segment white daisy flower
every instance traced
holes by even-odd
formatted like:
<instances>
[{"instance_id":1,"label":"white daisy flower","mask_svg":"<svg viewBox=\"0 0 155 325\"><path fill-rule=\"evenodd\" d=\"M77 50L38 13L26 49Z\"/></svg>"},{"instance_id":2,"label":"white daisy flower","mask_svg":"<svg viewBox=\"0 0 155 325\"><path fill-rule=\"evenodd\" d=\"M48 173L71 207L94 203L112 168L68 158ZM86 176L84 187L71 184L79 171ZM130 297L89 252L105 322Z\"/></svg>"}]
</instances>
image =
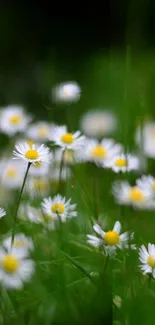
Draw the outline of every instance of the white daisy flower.
<instances>
[{"instance_id":1,"label":"white daisy flower","mask_svg":"<svg viewBox=\"0 0 155 325\"><path fill-rule=\"evenodd\" d=\"M1 248L0 251L0 281L4 287L8 288L9 289L20 289L22 288L25 281L29 281L31 278L35 268L35 265L33 261L29 259L27 259L25 255L25 251L22 251L18 249L12 248L13 249L7 251L3 248Z\"/></svg>"},{"instance_id":2,"label":"white daisy flower","mask_svg":"<svg viewBox=\"0 0 155 325\"><path fill-rule=\"evenodd\" d=\"M148 245L148 249L143 245L140 247L139 252L139 259L142 264L140 266L141 271L142 269L143 274L152 274L152 275L155 279L155 245L150 243Z\"/></svg>"},{"instance_id":3,"label":"white daisy flower","mask_svg":"<svg viewBox=\"0 0 155 325\"><path fill-rule=\"evenodd\" d=\"M152 196L149 190L148 189L144 189L136 185L135 186L131 186L128 182L124 181L120 182L115 182L113 185L112 191L116 201L119 204L126 205L130 205L138 209L152 209L153 207L153 203Z\"/></svg>"},{"instance_id":4,"label":"white daisy flower","mask_svg":"<svg viewBox=\"0 0 155 325\"><path fill-rule=\"evenodd\" d=\"M36 144L29 145L25 142L26 143L20 144L15 146L16 150L12 152L16 157L16 159L21 159L28 163L32 163L33 164L37 162L45 163L49 163L50 161L51 156L50 154L50 150L49 148L44 146L43 144L39 146L35 145Z\"/></svg>"},{"instance_id":5,"label":"white daisy flower","mask_svg":"<svg viewBox=\"0 0 155 325\"><path fill-rule=\"evenodd\" d=\"M0 207L0 219L6 215L6 211L4 209Z\"/></svg>"},{"instance_id":6,"label":"white daisy flower","mask_svg":"<svg viewBox=\"0 0 155 325\"><path fill-rule=\"evenodd\" d=\"M155 158L155 122L151 121L153 122L146 122L142 128L139 126L137 129L135 139L137 144L142 147L143 150L145 155L152 158Z\"/></svg>"},{"instance_id":7,"label":"white daisy flower","mask_svg":"<svg viewBox=\"0 0 155 325\"><path fill-rule=\"evenodd\" d=\"M129 233L127 232L120 234L121 229L121 225L119 221L116 221L113 229L109 231L106 232L102 230L100 226L97 224L96 224L92 227L99 237L98 237L91 235L87 235L88 240L87 241L89 244L95 247L98 247L103 245L106 253L109 255L113 255L118 247L119 249L128 248L129 248L129 243L128 245L129 237ZM132 240L134 235L133 232L130 236ZM136 247L131 245L131 248L136 249L134 248Z\"/></svg>"},{"instance_id":8,"label":"white daisy flower","mask_svg":"<svg viewBox=\"0 0 155 325\"><path fill-rule=\"evenodd\" d=\"M77 204L70 204L71 200L70 198L67 202L66 199L66 198L58 194L52 198L51 197L47 198L44 199L42 203L43 213L44 211L45 215L49 215L57 219L60 217L62 222L64 222L69 218L75 217L77 216L77 212L75 211L76 205Z\"/></svg>"},{"instance_id":9,"label":"white daisy flower","mask_svg":"<svg viewBox=\"0 0 155 325\"><path fill-rule=\"evenodd\" d=\"M130 154L127 154L122 153L114 155L114 157L107 159L104 163L105 166L112 169L113 171L117 173L120 172L128 172L134 170L138 170L140 165L139 159L137 157Z\"/></svg>"},{"instance_id":10,"label":"white daisy flower","mask_svg":"<svg viewBox=\"0 0 155 325\"><path fill-rule=\"evenodd\" d=\"M21 163L23 162L12 160L14 159L4 159L0 162L0 166L1 182L5 188L16 189L22 186L20 185L22 184L25 171L25 166Z\"/></svg>"},{"instance_id":11,"label":"white daisy flower","mask_svg":"<svg viewBox=\"0 0 155 325\"><path fill-rule=\"evenodd\" d=\"M84 136L80 136L80 131L76 131L75 133L69 133L66 126L58 126L53 129L51 140L57 145L61 147L64 150L68 149L69 150L77 150L82 147L83 147L85 138Z\"/></svg>"},{"instance_id":12,"label":"white daisy flower","mask_svg":"<svg viewBox=\"0 0 155 325\"><path fill-rule=\"evenodd\" d=\"M62 83L57 85L52 89L53 99L57 102L75 102L79 100L80 99L80 95L81 91L80 86L75 82L65 82L67 83Z\"/></svg>"},{"instance_id":13,"label":"white daisy flower","mask_svg":"<svg viewBox=\"0 0 155 325\"><path fill-rule=\"evenodd\" d=\"M98 110L93 110L89 111L82 116L80 123L81 128L84 134L91 137L101 137L109 134L116 130L117 122L115 115L111 112L109 111L105 111L101 109L96 109Z\"/></svg>"},{"instance_id":14,"label":"white daisy flower","mask_svg":"<svg viewBox=\"0 0 155 325\"><path fill-rule=\"evenodd\" d=\"M18 132L23 132L26 130L27 126L31 119L30 117L26 115L22 106L15 105L11 105L5 108L0 111L0 131L10 136L12 136Z\"/></svg>"},{"instance_id":15,"label":"white daisy flower","mask_svg":"<svg viewBox=\"0 0 155 325\"><path fill-rule=\"evenodd\" d=\"M34 245L32 239L29 237L25 236L25 234L21 233L15 235L13 243L12 242L12 238L11 236L4 239L2 245L5 249L10 250L12 246L14 249L15 247L15 249L23 252L23 254L27 255L28 253L34 249Z\"/></svg>"},{"instance_id":16,"label":"white daisy flower","mask_svg":"<svg viewBox=\"0 0 155 325\"><path fill-rule=\"evenodd\" d=\"M146 176L147 175L143 175L141 178L136 180L136 182L137 186L143 189L144 191L145 189L151 192L149 193L152 193L152 196L155 196L155 177L154 177L150 175Z\"/></svg>"},{"instance_id":17,"label":"white daisy flower","mask_svg":"<svg viewBox=\"0 0 155 325\"><path fill-rule=\"evenodd\" d=\"M26 132L27 137L31 139L36 141L43 142L48 141L51 136L52 130L54 126L54 124L50 123L52 124L43 121L39 121L41 122L34 123L28 127L27 131Z\"/></svg>"},{"instance_id":18,"label":"white daisy flower","mask_svg":"<svg viewBox=\"0 0 155 325\"><path fill-rule=\"evenodd\" d=\"M27 192L30 196L35 197L43 197L49 193L50 185L48 176L44 177L37 177L29 176L27 179L26 185L25 188L25 192Z\"/></svg>"},{"instance_id":19,"label":"white daisy flower","mask_svg":"<svg viewBox=\"0 0 155 325\"><path fill-rule=\"evenodd\" d=\"M106 167L107 160L108 161L110 161L115 155L120 153L122 151L122 147L120 144L116 144L113 139L103 139L100 143L98 140L94 139L86 139L84 143L84 150L81 150L81 160L82 158L84 162L85 161L95 162L97 165Z\"/></svg>"}]
</instances>

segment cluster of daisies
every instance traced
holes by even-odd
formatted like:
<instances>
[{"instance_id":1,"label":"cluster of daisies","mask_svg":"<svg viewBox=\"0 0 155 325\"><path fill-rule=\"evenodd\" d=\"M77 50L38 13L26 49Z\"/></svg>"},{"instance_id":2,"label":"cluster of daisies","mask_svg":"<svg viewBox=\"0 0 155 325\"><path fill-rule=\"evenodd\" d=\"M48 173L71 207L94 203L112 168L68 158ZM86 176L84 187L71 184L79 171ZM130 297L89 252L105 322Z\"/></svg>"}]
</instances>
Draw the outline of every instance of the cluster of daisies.
<instances>
[{"instance_id":1,"label":"cluster of daisies","mask_svg":"<svg viewBox=\"0 0 155 325\"><path fill-rule=\"evenodd\" d=\"M69 219L77 216L76 204L72 203L70 198L68 199L59 194L50 197L52 187L72 176L70 165L80 163L94 163L97 167L111 170L117 173L127 173L142 170L144 166L138 155L130 152L126 153L122 144L118 143L113 139L109 135L116 130L117 124L117 119L113 113L100 109L91 111L87 113L81 118L80 127L84 135L79 131L73 132L68 131L67 126L58 126L54 124L43 121L33 122L32 116L29 116L21 106L13 105L0 110L0 131L14 139L15 144L15 148L13 152L13 159L6 153L0 161L1 186L12 191L21 189L25 175L27 176L23 194L28 195L30 203L32 197L40 197L39 204L37 207L27 203L20 203L17 217L23 220L35 223L40 223L49 230L52 230L59 226L60 222L65 222ZM24 282L30 279L35 269L35 264L29 255L32 253L34 246L32 239L27 237L23 234L18 234L4 239L1 244L0 255L0 281L8 288L22 288ZM131 185L126 181L115 182L112 186L112 191L114 198L118 204L125 205L130 205L134 208L141 209L155 209L155 178L150 175L148 176L143 176L136 181L135 185ZM121 223L117 221L112 230L105 232L97 223L93 227L95 235L87 234L87 243L96 248L103 248L102 252L106 255L115 256L117 249L136 249L136 247L132 242L135 234L130 232L121 233ZM55 86L52 90L52 97L55 102L77 102L80 98L81 90L78 84L74 82L68 82ZM146 156L155 158L155 153L152 148L155 148L155 124L147 122L143 129L143 147L142 144L142 135L141 128L138 127L136 134L136 144L143 148L143 151ZM143 244L139 250L140 267L144 274L151 273L155 278L155 245L149 244L147 249ZM5 212L1 207L0 212L0 218L5 216Z\"/></svg>"}]
</instances>

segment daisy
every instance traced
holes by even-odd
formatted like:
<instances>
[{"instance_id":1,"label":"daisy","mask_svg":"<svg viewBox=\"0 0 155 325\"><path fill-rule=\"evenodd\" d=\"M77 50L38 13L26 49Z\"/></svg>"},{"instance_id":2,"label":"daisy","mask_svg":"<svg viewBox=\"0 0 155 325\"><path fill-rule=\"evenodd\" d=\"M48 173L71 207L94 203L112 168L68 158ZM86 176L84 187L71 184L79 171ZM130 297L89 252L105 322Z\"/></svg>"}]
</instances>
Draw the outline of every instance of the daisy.
<instances>
[{"instance_id":1,"label":"daisy","mask_svg":"<svg viewBox=\"0 0 155 325\"><path fill-rule=\"evenodd\" d=\"M152 275L155 279L155 245L150 243L148 245L148 249L143 245L140 247L139 252L139 259L141 263L140 268L142 270L143 274L148 274L146 273L152 274Z\"/></svg>"},{"instance_id":2,"label":"daisy","mask_svg":"<svg viewBox=\"0 0 155 325\"><path fill-rule=\"evenodd\" d=\"M81 128L85 135L92 137L101 137L111 133L116 130L117 122L115 115L111 112L109 111L105 111L101 109L96 109L98 110L93 110L89 111L82 116L80 123Z\"/></svg>"},{"instance_id":3,"label":"daisy","mask_svg":"<svg viewBox=\"0 0 155 325\"><path fill-rule=\"evenodd\" d=\"M152 158L155 158L155 122L151 121L152 122L145 122L143 128L139 127L137 128L136 133L135 139L137 144L142 147L143 150L145 155Z\"/></svg>"},{"instance_id":4,"label":"daisy","mask_svg":"<svg viewBox=\"0 0 155 325\"><path fill-rule=\"evenodd\" d=\"M9 289L20 289L22 288L25 281L29 281L31 278L35 268L35 265L33 261L29 259L27 259L25 255L25 251L14 248L14 247L9 250L6 251L2 246L0 249L0 281L4 287L8 288Z\"/></svg>"},{"instance_id":5,"label":"daisy","mask_svg":"<svg viewBox=\"0 0 155 325\"><path fill-rule=\"evenodd\" d=\"M20 144L15 146L16 150L12 152L16 157L16 159L21 159L28 163L32 163L33 164L37 162L45 163L49 163L50 161L50 150L49 148L44 146L43 144L39 146L35 145L36 144L29 145L25 142L26 143Z\"/></svg>"},{"instance_id":6,"label":"daisy","mask_svg":"<svg viewBox=\"0 0 155 325\"><path fill-rule=\"evenodd\" d=\"M84 146L84 150L81 150L81 159L82 157L83 161L87 161L96 163L97 165L106 167L106 164L108 160L109 162L111 158L117 154L118 154L122 151L122 147L120 144L116 144L113 139L103 139L100 143L98 140L94 139L86 139L85 142Z\"/></svg>"},{"instance_id":7,"label":"daisy","mask_svg":"<svg viewBox=\"0 0 155 325\"><path fill-rule=\"evenodd\" d=\"M29 126L29 127L26 132L27 137L31 139L36 141L43 142L48 141L51 136L52 130L54 126L54 124L52 124L42 121L35 123Z\"/></svg>"},{"instance_id":8,"label":"daisy","mask_svg":"<svg viewBox=\"0 0 155 325\"><path fill-rule=\"evenodd\" d=\"M152 196L149 190L145 188L145 189L140 187L136 185L135 186L131 186L128 182L124 181L120 182L115 182L113 185L112 191L116 201L119 204L126 205L130 205L138 209L152 209L154 204L153 203Z\"/></svg>"},{"instance_id":9,"label":"daisy","mask_svg":"<svg viewBox=\"0 0 155 325\"><path fill-rule=\"evenodd\" d=\"M58 194L52 198L51 197L47 198L44 199L42 203L43 212L47 215L51 216L58 219L60 216L61 221L65 223L66 219L77 216L77 212L75 211L76 205L77 204L70 204L71 200L70 198L67 202L66 199L66 198Z\"/></svg>"},{"instance_id":10,"label":"daisy","mask_svg":"<svg viewBox=\"0 0 155 325\"><path fill-rule=\"evenodd\" d=\"M30 117L26 115L22 106L15 105L11 105L5 108L0 111L0 131L10 136L14 135L18 132L23 132L26 130L27 126L31 119Z\"/></svg>"},{"instance_id":11,"label":"daisy","mask_svg":"<svg viewBox=\"0 0 155 325\"><path fill-rule=\"evenodd\" d=\"M0 219L6 215L6 211L2 208L0 208Z\"/></svg>"},{"instance_id":12,"label":"daisy","mask_svg":"<svg viewBox=\"0 0 155 325\"><path fill-rule=\"evenodd\" d=\"M111 158L106 160L104 163L105 166L112 169L113 171L117 173L120 172L128 172L134 170L138 170L140 165L139 160L137 157L130 154L127 154L122 153L118 154L114 155L115 156Z\"/></svg>"},{"instance_id":13,"label":"daisy","mask_svg":"<svg viewBox=\"0 0 155 325\"><path fill-rule=\"evenodd\" d=\"M51 140L57 145L61 147L64 150L68 149L69 150L77 150L82 147L83 147L85 138L84 136L80 136L80 131L76 131L75 133L69 133L66 126L58 126L53 129Z\"/></svg>"},{"instance_id":14,"label":"daisy","mask_svg":"<svg viewBox=\"0 0 155 325\"><path fill-rule=\"evenodd\" d=\"M13 243L12 242L12 238L11 236L4 239L2 245L5 249L10 250L12 246L15 249L23 252L24 254L24 251L26 256L30 251L32 251L34 247L34 245L32 239L29 237L25 236L25 234L21 233L15 235Z\"/></svg>"},{"instance_id":15,"label":"daisy","mask_svg":"<svg viewBox=\"0 0 155 325\"><path fill-rule=\"evenodd\" d=\"M106 253L109 255L110 255L114 254L117 248L121 249L130 247L129 246L128 244L129 238L129 233L127 232L120 234L121 229L121 225L119 221L116 221L114 226L113 229L106 232L102 230L100 226L97 224L96 224L92 227L99 237L98 237L91 235L87 235L88 240L87 241L89 244L95 247L98 247L103 245ZM134 236L133 232L130 236L131 236L131 239L133 239L133 234ZM134 246L130 248L135 248Z\"/></svg>"},{"instance_id":16,"label":"daisy","mask_svg":"<svg viewBox=\"0 0 155 325\"><path fill-rule=\"evenodd\" d=\"M25 171L25 166L23 166L22 162L13 160L11 159L3 159L0 164L1 183L7 188L14 189L21 187L21 183L22 184Z\"/></svg>"},{"instance_id":17,"label":"daisy","mask_svg":"<svg viewBox=\"0 0 155 325\"><path fill-rule=\"evenodd\" d=\"M147 175L143 175L140 179L137 179L136 183L138 187L142 188L143 190L147 189L145 190L151 191L149 192L153 195L151 196L155 196L155 177L154 177L150 175L146 176Z\"/></svg>"},{"instance_id":18,"label":"daisy","mask_svg":"<svg viewBox=\"0 0 155 325\"><path fill-rule=\"evenodd\" d=\"M67 83L62 83L55 86L52 91L53 97L53 98L55 101L68 102L75 102L79 100L80 99L80 95L81 91L80 86L75 82L65 82Z\"/></svg>"},{"instance_id":19,"label":"daisy","mask_svg":"<svg viewBox=\"0 0 155 325\"><path fill-rule=\"evenodd\" d=\"M35 197L39 196L40 197L44 197L42 196L48 195L50 187L49 179L46 175L46 177L37 177L29 176L27 180L27 182L25 188L25 192L27 192L30 196Z\"/></svg>"}]
</instances>

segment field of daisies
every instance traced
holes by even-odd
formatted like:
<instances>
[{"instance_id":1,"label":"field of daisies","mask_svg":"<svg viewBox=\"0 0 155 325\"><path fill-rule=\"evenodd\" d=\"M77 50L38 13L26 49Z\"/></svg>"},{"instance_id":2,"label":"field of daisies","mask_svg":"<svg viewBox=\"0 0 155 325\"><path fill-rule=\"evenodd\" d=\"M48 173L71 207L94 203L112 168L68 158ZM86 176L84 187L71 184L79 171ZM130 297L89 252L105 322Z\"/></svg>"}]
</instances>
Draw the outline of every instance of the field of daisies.
<instances>
[{"instance_id":1,"label":"field of daisies","mask_svg":"<svg viewBox=\"0 0 155 325\"><path fill-rule=\"evenodd\" d=\"M66 109L67 117L62 124L56 123L54 116L50 119L44 107L44 120L40 120L22 105L13 104L0 108L0 131L1 145L6 138L6 144L2 145L0 161L0 324L32 325L83 324L104 324L127 325L140 323L146 325L154 324L155 278L155 174L154 166L155 152L155 122L149 109L148 92L150 81L146 68L143 78L133 68L132 73L128 68L128 63L125 59L123 69L119 71L116 63L112 83L111 74L103 80L104 88L103 98L113 96L113 103L116 107L95 107L93 98L93 107L86 108L84 113L76 108L80 105L84 106L90 87L84 89L76 81L67 81L53 86L51 94L51 104Z\"/></svg>"}]
</instances>

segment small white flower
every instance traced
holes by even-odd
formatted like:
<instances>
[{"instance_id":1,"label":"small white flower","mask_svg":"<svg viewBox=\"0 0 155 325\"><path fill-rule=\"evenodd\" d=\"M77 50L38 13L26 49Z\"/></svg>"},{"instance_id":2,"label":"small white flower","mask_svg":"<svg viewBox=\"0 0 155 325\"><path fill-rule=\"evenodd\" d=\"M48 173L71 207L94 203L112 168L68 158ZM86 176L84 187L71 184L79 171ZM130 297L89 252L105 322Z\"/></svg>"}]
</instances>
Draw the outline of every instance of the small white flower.
<instances>
[{"instance_id":1,"label":"small white flower","mask_svg":"<svg viewBox=\"0 0 155 325\"><path fill-rule=\"evenodd\" d=\"M139 160L137 157L130 154L127 154L122 153L118 154L114 155L115 156L111 158L111 157L104 162L105 166L112 169L113 171L117 173L120 172L128 172L134 170L138 170L140 165Z\"/></svg>"},{"instance_id":2,"label":"small white flower","mask_svg":"<svg viewBox=\"0 0 155 325\"><path fill-rule=\"evenodd\" d=\"M27 137L31 139L36 141L43 142L48 141L51 136L52 130L54 126L54 124L52 124L42 121L35 123L29 126L29 127L26 132Z\"/></svg>"},{"instance_id":3,"label":"small white flower","mask_svg":"<svg viewBox=\"0 0 155 325\"><path fill-rule=\"evenodd\" d=\"M82 147L83 147L85 138L84 136L80 136L80 131L76 131L75 133L69 133L66 126L58 126L53 129L51 140L57 145L61 147L64 151L65 149L72 150L77 150Z\"/></svg>"},{"instance_id":4,"label":"small white flower","mask_svg":"<svg viewBox=\"0 0 155 325\"><path fill-rule=\"evenodd\" d=\"M148 274L146 273L152 274L152 275L155 279L155 245L150 243L148 245L148 249L143 245L140 247L139 252L139 259L141 263L140 268L142 270L143 274Z\"/></svg>"},{"instance_id":5,"label":"small white flower","mask_svg":"<svg viewBox=\"0 0 155 325\"><path fill-rule=\"evenodd\" d=\"M77 216L77 212L75 211L76 205L77 204L70 204L71 200L70 198L67 202L66 199L66 198L58 194L52 198L51 197L47 198L44 199L42 203L43 212L47 215L51 216L56 219L57 219L60 217L62 222L64 222L69 218L75 217Z\"/></svg>"},{"instance_id":6,"label":"small white flower","mask_svg":"<svg viewBox=\"0 0 155 325\"><path fill-rule=\"evenodd\" d=\"M26 130L27 126L31 119L30 117L25 114L23 107L16 105L11 105L5 108L0 111L0 128L1 132L2 132L10 136L11 136L17 133L18 132L23 132Z\"/></svg>"},{"instance_id":7,"label":"small white flower","mask_svg":"<svg viewBox=\"0 0 155 325\"><path fill-rule=\"evenodd\" d=\"M16 150L12 152L16 157L16 159L21 159L28 163L33 163L33 164L37 162L45 163L49 163L50 161L51 156L50 155L50 150L49 148L44 146L43 144L39 146L35 145L36 144L29 145L25 142L26 143L20 144L15 146Z\"/></svg>"},{"instance_id":8,"label":"small white flower","mask_svg":"<svg viewBox=\"0 0 155 325\"><path fill-rule=\"evenodd\" d=\"M155 177L154 177L150 175L146 176L147 175L143 175L140 179L137 179L136 183L138 187L143 188L141 189L146 190L151 191L149 192L153 195L151 196L155 196Z\"/></svg>"},{"instance_id":9,"label":"small white flower","mask_svg":"<svg viewBox=\"0 0 155 325\"><path fill-rule=\"evenodd\" d=\"M113 302L117 308L121 308L122 304L122 298L120 296L116 295L115 296L113 299Z\"/></svg>"},{"instance_id":10,"label":"small white flower","mask_svg":"<svg viewBox=\"0 0 155 325\"><path fill-rule=\"evenodd\" d=\"M145 155L152 158L155 158L155 122L151 121L152 122L145 122L143 128L139 126L137 129L135 139L137 144L141 147L144 152Z\"/></svg>"},{"instance_id":11,"label":"small white flower","mask_svg":"<svg viewBox=\"0 0 155 325\"><path fill-rule=\"evenodd\" d=\"M101 110L97 109L98 110L93 110L89 111L82 116L80 123L82 131L88 136L93 137L101 137L107 135L111 133L115 130L117 125L117 121L115 116L112 112L108 111Z\"/></svg>"},{"instance_id":12,"label":"small white flower","mask_svg":"<svg viewBox=\"0 0 155 325\"><path fill-rule=\"evenodd\" d=\"M16 189L22 186L20 185L22 184L25 171L25 167L22 163L21 161L16 161L12 159L3 159L0 164L1 183L2 183L4 187L12 189Z\"/></svg>"},{"instance_id":13,"label":"small white flower","mask_svg":"<svg viewBox=\"0 0 155 325\"><path fill-rule=\"evenodd\" d=\"M7 251L2 248L0 250L0 281L2 285L9 289L20 289L22 288L25 281L29 281L31 278L35 268L35 265L33 261L29 259L27 259L25 255L25 251L23 251L13 248Z\"/></svg>"},{"instance_id":14,"label":"small white flower","mask_svg":"<svg viewBox=\"0 0 155 325\"><path fill-rule=\"evenodd\" d=\"M80 86L75 82L65 82L67 83L62 83L55 86L52 91L53 97L53 99L57 102L75 102L79 100L80 99L80 95L81 91Z\"/></svg>"},{"instance_id":15,"label":"small white flower","mask_svg":"<svg viewBox=\"0 0 155 325\"><path fill-rule=\"evenodd\" d=\"M131 186L128 182L124 181L120 182L115 182L113 185L112 191L116 201L118 204L127 205L131 205L135 208L140 209L152 209L153 207L153 203L152 196L149 190L148 189L144 189L136 185L135 186Z\"/></svg>"},{"instance_id":16,"label":"small white flower","mask_svg":"<svg viewBox=\"0 0 155 325\"><path fill-rule=\"evenodd\" d=\"M25 236L25 234L21 233L15 235L13 243L12 242L12 238L11 236L4 239L2 245L5 249L10 250L12 246L14 248L20 251L24 254L26 255L31 251L34 249L34 245L32 239L29 237Z\"/></svg>"},{"instance_id":17,"label":"small white flower","mask_svg":"<svg viewBox=\"0 0 155 325\"><path fill-rule=\"evenodd\" d=\"M100 143L98 140L94 139L86 139L84 143L84 150L81 150L81 159L83 159L85 161L95 162L97 165L106 167L106 163L111 159L117 154L118 154L122 151L122 147L120 144L116 144L113 139L103 139Z\"/></svg>"},{"instance_id":18,"label":"small white flower","mask_svg":"<svg viewBox=\"0 0 155 325\"><path fill-rule=\"evenodd\" d=\"M6 211L2 208L0 208L0 219L6 215Z\"/></svg>"},{"instance_id":19,"label":"small white flower","mask_svg":"<svg viewBox=\"0 0 155 325\"><path fill-rule=\"evenodd\" d=\"M49 193L50 185L48 176L44 177L37 177L29 176L27 179L27 180L25 188L25 192L27 192L27 194L33 197L43 197Z\"/></svg>"},{"instance_id":20,"label":"small white flower","mask_svg":"<svg viewBox=\"0 0 155 325\"><path fill-rule=\"evenodd\" d=\"M113 255L118 247L119 249L128 248L129 248L129 243L128 245L129 237L129 233L127 232L120 234L121 229L121 225L119 221L116 221L113 229L109 231L106 232L102 230L100 226L97 224L96 224L92 227L99 237L98 237L91 235L87 235L88 240L87 241L89 244L95 247L99 247L99 246L103 245L105 250L108 255ZM132 240L133 237L133 233L130 235ZM131 249L132 247L134 250L135 247L131 245Z\"/></svg>"}]
</instances>

